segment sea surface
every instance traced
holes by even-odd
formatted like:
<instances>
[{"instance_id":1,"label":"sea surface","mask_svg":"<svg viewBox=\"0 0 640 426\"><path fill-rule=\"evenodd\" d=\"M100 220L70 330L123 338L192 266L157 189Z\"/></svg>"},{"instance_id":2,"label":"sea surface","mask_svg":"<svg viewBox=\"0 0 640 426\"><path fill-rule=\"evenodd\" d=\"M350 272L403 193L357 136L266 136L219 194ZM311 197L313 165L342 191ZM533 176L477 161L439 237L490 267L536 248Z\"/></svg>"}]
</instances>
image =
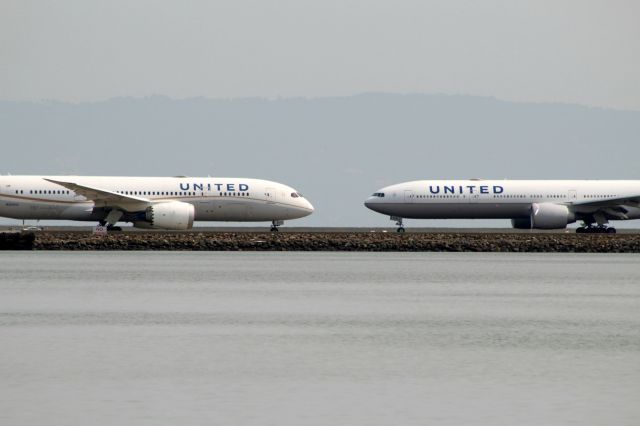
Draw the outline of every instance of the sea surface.
<instances>
[{"instance_id":1,"label":"sea surface","mask_svg":"<svg viewBox=\"0 0 640 426\"><path fill-rule=\"evenodd\" d=\"M136 424L150 425L640 425L640 255L364 253L66 252L0 252L0 425Z\"/></svg>"}]
</instances>

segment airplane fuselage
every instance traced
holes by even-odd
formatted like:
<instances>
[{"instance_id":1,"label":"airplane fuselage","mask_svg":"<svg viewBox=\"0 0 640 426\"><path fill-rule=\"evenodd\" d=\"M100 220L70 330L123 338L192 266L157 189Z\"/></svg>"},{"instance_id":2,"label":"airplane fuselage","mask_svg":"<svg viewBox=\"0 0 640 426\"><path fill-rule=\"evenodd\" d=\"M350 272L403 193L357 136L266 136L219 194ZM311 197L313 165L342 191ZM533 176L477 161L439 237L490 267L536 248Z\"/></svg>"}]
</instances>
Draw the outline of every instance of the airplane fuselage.
<instances>
[{"instance_id":1,"label":"airplane fuselage","mask_svg":"<svg viewBox=\"0 0 640 426\"><path fill-rule=\"evenodd\" d=\"M567 180L548 181L538 180L423 180L402 183L388 186L377 191L365 201L365 205L372 210L383 214L400 218L430 219L530 219L541 207L554 206L567 209L567 221L564 225L580 219L599 223L599 215L605 220L620 220L640 218L640 209L634 199L640 192L640 181L613 181Z\"/></svg>"},{"instance_id":2,"label":"airplane fuselage","mask_svg":"<svg viewBox=\"0 0 640 426\"><path fill-rule=\"evenodd\" d=\"M0 176L0 216L19 219L37 219L91 221L102 220L107 212L117 206L79 193L66 187L48 180L72 182L88 187L101 189L128 198L144 200L138 203L123 204L124 220L133 221L136 214L144 210L145 205L175 202L186 203L193 206L193 221L262 221L287 220L305 217L313 211L313 206L292 187L271 181L245 178L129 177L51 176Z\"/></svg>"}]
</instances>

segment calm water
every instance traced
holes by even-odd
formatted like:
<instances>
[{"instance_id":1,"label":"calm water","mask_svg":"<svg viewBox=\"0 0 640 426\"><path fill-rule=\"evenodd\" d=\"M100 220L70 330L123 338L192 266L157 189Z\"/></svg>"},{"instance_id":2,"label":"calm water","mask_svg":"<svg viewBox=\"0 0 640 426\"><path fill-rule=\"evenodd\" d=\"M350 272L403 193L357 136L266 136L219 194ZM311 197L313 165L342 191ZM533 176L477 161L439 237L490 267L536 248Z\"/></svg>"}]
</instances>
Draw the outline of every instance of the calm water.
<instances>
[{"instance_id":1,"label":"calm water","mask_svg":"<svg viewBox=\"0 0 640 426\"><path fill-rule=\"evenodd\" d=\"M0 253L0 425L69 424L371 425L464 424L505 425L640 425L640 257L636 255L556 255L478 254L126 253Z\"/></svg>"}]
</instances>

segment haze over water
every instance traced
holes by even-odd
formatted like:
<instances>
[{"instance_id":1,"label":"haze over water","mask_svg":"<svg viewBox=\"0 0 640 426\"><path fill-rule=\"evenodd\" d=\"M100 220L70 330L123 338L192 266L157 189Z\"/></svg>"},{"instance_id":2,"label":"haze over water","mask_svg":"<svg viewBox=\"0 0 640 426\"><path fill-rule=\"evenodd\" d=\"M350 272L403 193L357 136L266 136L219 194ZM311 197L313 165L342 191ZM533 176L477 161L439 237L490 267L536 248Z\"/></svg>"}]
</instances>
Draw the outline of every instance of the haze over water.
<instances>
[{"instance_id":1,"label":"haze over water","mask_svg":"<svg viewBox=\"0 0 640 426\"><path fill-rule=\"evenodd\" d=\"M640 266L637 255L577 255L389 253L277 253L137 252L133 253L7 252L0 254L0 424L222 424L275 425L502 424L509 425L599 424L637 425L640 418Z\"/></svg>"}]
</instances>

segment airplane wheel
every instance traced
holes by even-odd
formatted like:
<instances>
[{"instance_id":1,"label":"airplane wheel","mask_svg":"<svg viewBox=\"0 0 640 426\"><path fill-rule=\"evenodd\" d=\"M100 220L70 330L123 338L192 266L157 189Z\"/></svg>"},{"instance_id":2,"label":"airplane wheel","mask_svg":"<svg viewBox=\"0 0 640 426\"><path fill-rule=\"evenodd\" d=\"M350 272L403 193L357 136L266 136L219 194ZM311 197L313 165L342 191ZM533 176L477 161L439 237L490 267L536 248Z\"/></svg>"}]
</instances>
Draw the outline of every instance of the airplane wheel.
<instances>
[{"instance_id":1,"label":"airplane wheel","mask_svg":"<svg viewBox=\"0 0 640 426\"><path fill-rule=\"evenodd\" d=\"M606 233L610 234L614 234L616 233L616 229L611 227L609 228L607 228Z\"/></svg>"},{"instance_id":2,"label":"airplane wheel","mask_svg":"<svg viewBox=\"0 0 640 426\"><path fill-rule=\"evenodd\" d=\"M279 232L278 228L274 227L269 230L272 232Z\"/></svg>"},{"instance_id":3,"label":"airplane wheel","mask_svg":"<svg viewBox=\"0 0 640 426\"><path fill-rule=\"evenodd\" d=\"M399 233L404 233L405 231L405 229L403 228L398 228L397 231Z\"/></svg>"},{"instance_id":4,"label":"airplane wheel","mask_svg":"<svg viewBox=\"0 0 640 426\"><path fill-rule=\"evenodd\" d=\"M576 229L576 233L585 233L585 229L584 227L580 227Z\"/></svg>"}]
</instances>

